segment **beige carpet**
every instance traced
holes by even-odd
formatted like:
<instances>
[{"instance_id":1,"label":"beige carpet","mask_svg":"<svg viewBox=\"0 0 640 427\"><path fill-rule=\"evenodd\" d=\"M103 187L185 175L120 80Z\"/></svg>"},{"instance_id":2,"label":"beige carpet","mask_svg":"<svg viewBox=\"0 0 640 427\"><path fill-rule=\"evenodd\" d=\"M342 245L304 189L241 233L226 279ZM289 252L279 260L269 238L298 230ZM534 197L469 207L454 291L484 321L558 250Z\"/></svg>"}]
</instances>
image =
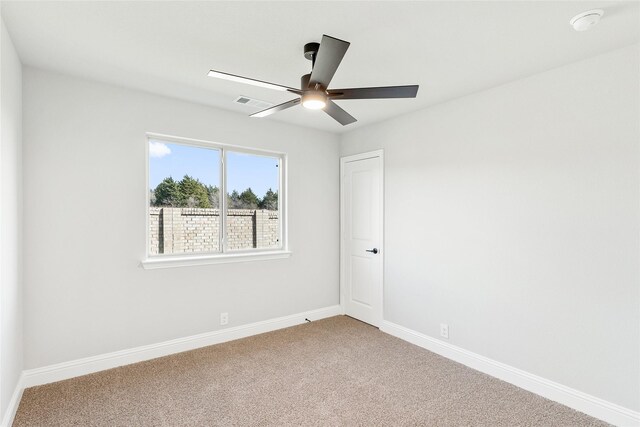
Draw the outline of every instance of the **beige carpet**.
<instances>
[{"instance_id":1,"label":"beige carpet","mask_svg":"<svg viewBox=\"0 0 640 427\"><path fill-rule=\"evenodd\" d=\"M364 426L387 425L472 426L601 426L605 423L463 366L383 333L372 327L343 315L278 331L123 367L25 390L13 426Z\"/></svg>"}]
</instances>

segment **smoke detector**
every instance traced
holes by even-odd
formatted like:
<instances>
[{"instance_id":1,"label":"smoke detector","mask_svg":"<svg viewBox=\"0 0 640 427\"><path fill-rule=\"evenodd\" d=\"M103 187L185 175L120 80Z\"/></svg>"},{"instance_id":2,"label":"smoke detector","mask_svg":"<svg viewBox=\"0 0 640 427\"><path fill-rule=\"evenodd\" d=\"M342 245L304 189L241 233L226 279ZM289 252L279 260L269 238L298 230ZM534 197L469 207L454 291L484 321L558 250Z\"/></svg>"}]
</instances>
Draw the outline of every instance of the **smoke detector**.
<instances>
[{"instance_id":1,"label":"smoke detector","mask_svg":"<svg viewBox=\"0 0 640 427\"><path fill-rule=\"evenodd\" d=\"M584 31L589 29L598 23L600 19L603 15L604 11L600 9L594 9L579 14L573 17L569 22L576 31Z\"/></svg>"}]
</instances>

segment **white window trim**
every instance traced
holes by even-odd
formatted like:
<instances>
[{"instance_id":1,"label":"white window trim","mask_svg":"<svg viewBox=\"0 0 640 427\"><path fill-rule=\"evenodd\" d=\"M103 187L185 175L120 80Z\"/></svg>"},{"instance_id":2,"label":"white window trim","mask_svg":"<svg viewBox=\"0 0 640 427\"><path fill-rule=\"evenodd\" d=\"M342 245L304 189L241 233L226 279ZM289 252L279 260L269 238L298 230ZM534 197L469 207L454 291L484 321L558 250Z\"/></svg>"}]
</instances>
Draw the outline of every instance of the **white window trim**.
<instances>
[{"instance_id":1,"label":"white window trim","mask_svg":"<svg viewBox=\"0 0 640 427\"><path fill-rule=\"evenodd\" d=\"M152 269L240 262L281 259L290 257L292 253L289 249L287 229L287 169L287 157L286 153L213 142L148 132L145 141L146 165L145 169L146 181L145 190L146 196L145 221L146 225L145 236L145 257L139 265L145 269ZM222 157L221 161L223 165L220 171L221 217L220 247L222 252L210 253L162 254L150 255L149 204L149 140L156 140L212 149L219 149ZM280 220L280 237L281 247L274 249L253 249L224 252L223 239L226 235L226 217L222 214L226 208L226 200L224 196L226 189L225 167L227 150L242 153L276 157L280 158L280 163L278 197L278 213Z\"/></svg>"},{"instance_id":2,"label":"white window trim","mask_svg":"<svg viewBox=\"0 0 640 427\"><path fill-rule=\"evenodd\" d=\"M268 251L248 253L226 253L211 255L203 255L199 254L182 256L149 257L141 262L141 266L145 269L155 269L176 267L193 266L216 264L241 262L269 260L288 258L292 255L292 251L281 250L276 251Z\"/></svg>"}]
</instances>

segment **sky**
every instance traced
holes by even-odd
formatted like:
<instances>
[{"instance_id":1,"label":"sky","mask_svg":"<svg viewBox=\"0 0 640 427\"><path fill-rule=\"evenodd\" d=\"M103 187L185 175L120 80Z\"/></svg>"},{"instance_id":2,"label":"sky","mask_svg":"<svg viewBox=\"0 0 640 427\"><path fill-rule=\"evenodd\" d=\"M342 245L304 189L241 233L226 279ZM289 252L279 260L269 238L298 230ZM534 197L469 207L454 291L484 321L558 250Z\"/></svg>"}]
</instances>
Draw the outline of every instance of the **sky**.
<instances>
[{"instance_id":1,"label":"sky","mask_svg":"<svg viewBox=\"0 0 640 427\"><path fill-rule=\"evenodd\" d=\"M220 187L220 150L150 140L149 145L149 184L151 189L155 188L162 180L170 176L178 182L185 174L198 179L204 184ZM234 189L240 193L249 187L261 199L270 187L274 192L278 190L279 173L278 158L261 156L229 151L227 149L227 190L230 194Z\"/></svg>"}]
</instances>

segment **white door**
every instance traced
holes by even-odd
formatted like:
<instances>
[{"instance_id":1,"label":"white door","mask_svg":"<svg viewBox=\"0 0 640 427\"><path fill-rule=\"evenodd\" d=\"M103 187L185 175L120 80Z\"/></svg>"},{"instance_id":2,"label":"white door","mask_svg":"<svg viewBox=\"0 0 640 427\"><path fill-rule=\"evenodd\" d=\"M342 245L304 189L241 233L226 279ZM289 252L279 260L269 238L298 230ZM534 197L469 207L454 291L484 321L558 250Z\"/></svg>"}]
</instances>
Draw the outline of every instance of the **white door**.
<instances>
[{"instance_id":1,"label":"white door","mask_svg":"<svg viewBox=\"0 0 640 427\"><path fill-rule=\"evenodd\" d=\"M345 314L375 326L379 326L382 320L383 280L383 249L382 245L383 227L383 159L382 150L341 158L341 296Z\"/></svg>"}]
</instances>

